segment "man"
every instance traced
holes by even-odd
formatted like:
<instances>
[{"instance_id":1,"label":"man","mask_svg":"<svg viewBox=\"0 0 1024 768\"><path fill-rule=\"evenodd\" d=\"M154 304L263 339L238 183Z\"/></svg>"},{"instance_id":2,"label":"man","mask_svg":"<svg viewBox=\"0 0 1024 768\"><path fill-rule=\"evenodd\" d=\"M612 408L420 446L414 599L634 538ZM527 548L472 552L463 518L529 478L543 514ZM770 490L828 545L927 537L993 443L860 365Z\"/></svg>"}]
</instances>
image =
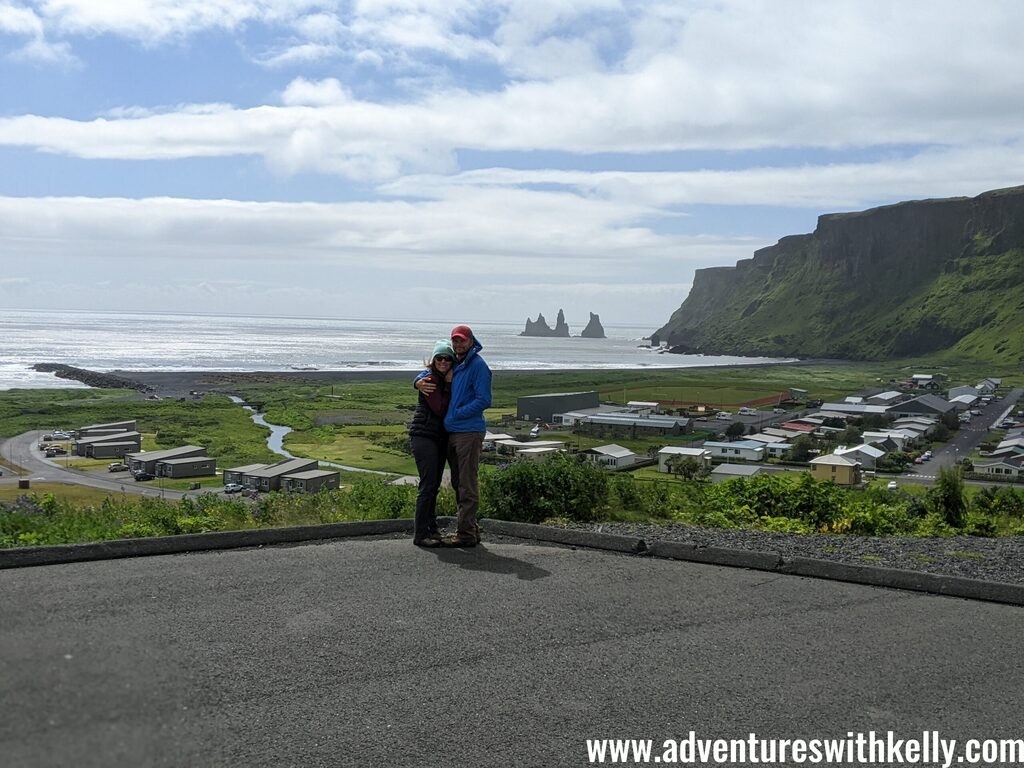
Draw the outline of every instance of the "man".
<instances>
[{"instance_id":1,"label":"man","mask_svg":"<svg viewBox=\"0 0 1024 768\"><path fill-rule=\"evenodd\" d=\"M451 398L444 424L449 434L448 459L457 505L457 532L443 542L448 546L471 547L479 543L480 539L477 518L479 503L478 469L485 432L484 410L491 406L491 372L486 362L480 355L482 346L467 325L458 325L450 332L451 343L456 355L456 363L452 375ZM419 377L413 385L429 396L435 387L431 382Z\"/></svg>"}]
</instances>

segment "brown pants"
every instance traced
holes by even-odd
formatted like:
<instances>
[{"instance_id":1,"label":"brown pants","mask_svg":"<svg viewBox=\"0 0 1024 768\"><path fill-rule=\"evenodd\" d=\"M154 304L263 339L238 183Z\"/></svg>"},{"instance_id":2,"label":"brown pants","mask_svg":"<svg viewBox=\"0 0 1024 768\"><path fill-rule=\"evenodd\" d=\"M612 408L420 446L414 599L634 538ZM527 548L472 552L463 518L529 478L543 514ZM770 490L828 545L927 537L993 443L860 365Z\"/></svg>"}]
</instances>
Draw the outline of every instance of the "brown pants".
<instances>
[{"instance_id":1,"label":"brown pants","mask_svg":"<svg viewBox=\"0 0 1024 768\"><path fill-rule=\"evenodd\" d=\"M480 433L449 433L448 457L451 474L451 482L455 493L457 506L457 532L476 536L478 531L477 516L479 505L478 471L484 435Z\"/></svg>"}]
</instances>

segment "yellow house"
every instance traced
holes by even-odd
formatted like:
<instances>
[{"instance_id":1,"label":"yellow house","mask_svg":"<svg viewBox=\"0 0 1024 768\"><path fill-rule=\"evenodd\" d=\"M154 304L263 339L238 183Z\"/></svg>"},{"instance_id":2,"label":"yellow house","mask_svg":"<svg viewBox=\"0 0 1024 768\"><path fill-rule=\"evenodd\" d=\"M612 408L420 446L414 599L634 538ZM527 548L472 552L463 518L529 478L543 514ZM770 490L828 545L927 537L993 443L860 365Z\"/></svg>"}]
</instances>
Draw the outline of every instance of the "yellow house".
<instances>
[{"instance_id":1,"label":"yellow house","mask_svg":"<svg viewBox=\"0 0 1024 768\"><path fill-rule=\"evenodd\" d=\"M858 484L861 480L861 468L860 463L845 456L831 454L816 458L810 461L811 471L812 476L818 480L830 480L839 485L847 486Z\"/></svg>"}]
</instances>

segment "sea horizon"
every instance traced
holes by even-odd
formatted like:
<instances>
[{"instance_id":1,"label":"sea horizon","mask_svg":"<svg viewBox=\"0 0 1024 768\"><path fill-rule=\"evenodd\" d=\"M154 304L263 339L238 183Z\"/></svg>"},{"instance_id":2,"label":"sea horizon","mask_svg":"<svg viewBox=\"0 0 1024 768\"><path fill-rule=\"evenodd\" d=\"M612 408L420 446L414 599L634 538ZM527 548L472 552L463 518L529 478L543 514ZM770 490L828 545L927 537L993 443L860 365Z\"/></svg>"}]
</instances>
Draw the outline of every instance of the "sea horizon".
<instances>
[{"instance_id":1,"label":"sea horizon","mask_svg":"<svg viewBox=\"0 0 1024 768\"><path fill-rule=\"evenodd\" d=\"M33 370L36 363L57 363L95 371L220 371L233 372L315 370L336 371L415 370L421 367L436 340L446 338L456 321L309 317L149 311L67 310L0 310L0 331L7 344L7 358L0 361L0 388L63 388L83 385ZM654 330L645 325L605 325L605 339L589 339L578 336L587 323L570 320L571 337L536 337L520 335L526 323L469 321L483 348L482 354L494 370L658 369L772 363L781 359L673 354L644 342Z\"/></svg>"}]
</instances>

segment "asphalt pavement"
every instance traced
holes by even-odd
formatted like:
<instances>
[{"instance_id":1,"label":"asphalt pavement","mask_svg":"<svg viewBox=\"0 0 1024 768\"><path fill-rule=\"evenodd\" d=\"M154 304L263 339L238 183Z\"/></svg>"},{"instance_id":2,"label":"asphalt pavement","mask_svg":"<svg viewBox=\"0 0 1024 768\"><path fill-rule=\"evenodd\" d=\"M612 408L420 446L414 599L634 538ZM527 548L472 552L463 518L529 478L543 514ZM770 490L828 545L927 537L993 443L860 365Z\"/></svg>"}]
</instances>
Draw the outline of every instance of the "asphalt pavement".
<instances>
[{"instance_id":1,"label":"asphalt pavement","mask_svg":"<svg viewBox=\"0 0 1024 768\"><path fill-rule=\"evenodd\" d=\"M1024 678L1018 659L1022 608L776 574L504 539L470 550L420 550L406 536L18 568L0 573L0 755L8 766L586 766L586 738L684 739L692 729L702 738L819 738L871 730L915 736L936 729L945 739L1020 737L1019 697Z\"/></svg>"}]
</instances>

